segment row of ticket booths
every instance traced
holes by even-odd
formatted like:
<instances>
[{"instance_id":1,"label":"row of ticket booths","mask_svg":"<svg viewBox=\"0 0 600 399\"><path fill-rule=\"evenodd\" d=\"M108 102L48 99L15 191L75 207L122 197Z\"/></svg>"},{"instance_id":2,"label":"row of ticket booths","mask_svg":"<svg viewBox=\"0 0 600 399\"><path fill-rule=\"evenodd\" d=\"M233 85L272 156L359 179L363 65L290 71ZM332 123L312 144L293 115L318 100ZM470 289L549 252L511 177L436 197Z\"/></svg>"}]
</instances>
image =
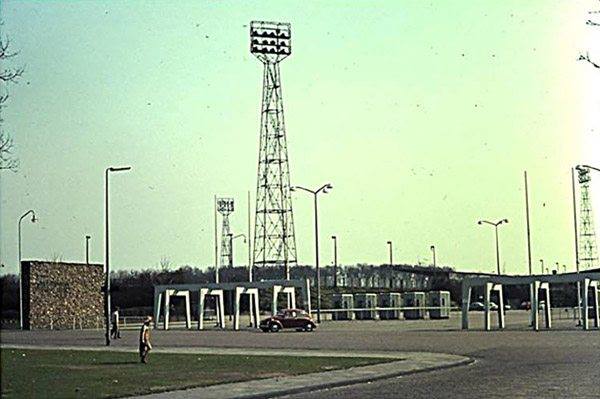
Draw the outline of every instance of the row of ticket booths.
<instances>
[{"instance_id":1,"label":"row of ticket booths","mask_svg":"<svg viewBox=\"0 0 600 399\"><path fill-rule=\"evenodd\" d=\"M377 319L386 320L399 319L403 318L411 320L418 319L423 319L428 315L430 319L447 319L450 315L450 291L431 291L430 292L380 293L334 294L333 299L334 308L332 314L332 320L373 320Z\"/></svg>"}]
</instances>

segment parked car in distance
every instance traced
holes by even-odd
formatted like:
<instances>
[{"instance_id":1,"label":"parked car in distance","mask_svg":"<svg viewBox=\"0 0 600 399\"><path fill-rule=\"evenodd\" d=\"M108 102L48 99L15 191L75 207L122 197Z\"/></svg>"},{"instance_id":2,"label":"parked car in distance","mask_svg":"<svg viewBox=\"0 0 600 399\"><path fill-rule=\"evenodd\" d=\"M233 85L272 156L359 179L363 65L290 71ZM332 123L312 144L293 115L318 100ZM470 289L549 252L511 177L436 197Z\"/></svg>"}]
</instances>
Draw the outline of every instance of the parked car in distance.
<instances>
[{"instance_id":1,"label":"parked car in distance","mask_svg":"<svg viewBox=\"0 0 600 399\"><path fill-rule=\"evenodd\" d=\"M476 311L484 311L485 307L484 303L480 302L472 302L470 305L469 310ZM498 306L495 302L490 302L490 311L494 311L498 310Z\"/></svg>"},{"instance_id":2,"label":"parked car in distance","mask_svg":"<svg viewBox=\"0 0 600 399\"><path fill-rule=\"evenodd\" d=\"M316 328L316 324L308 314L304 310L298 309L287 309L281 311L275 315L262 320L260 323L259 328L264 332L277 332L283 329L295 329L298 331L312 331Z\"/></svg>"},{"instance_id":3,"label":"parked car in distance","mask_svg":"<svg viewBox=\"0 0 600 399\"><path fill-rule=\"evenodd\" d=\"M519 308L522 310L530 310L531 308L531 302L529 301L524 301L520 304Z\"/></svg>"}]
</instances>

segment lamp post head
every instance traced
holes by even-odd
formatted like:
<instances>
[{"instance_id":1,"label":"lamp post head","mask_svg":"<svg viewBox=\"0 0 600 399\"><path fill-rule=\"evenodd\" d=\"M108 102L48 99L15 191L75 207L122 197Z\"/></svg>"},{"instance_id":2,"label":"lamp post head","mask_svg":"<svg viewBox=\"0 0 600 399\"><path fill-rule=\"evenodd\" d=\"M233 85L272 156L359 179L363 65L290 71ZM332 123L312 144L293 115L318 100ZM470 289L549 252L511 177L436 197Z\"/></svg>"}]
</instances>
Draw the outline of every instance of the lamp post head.
<instances>
[{"instance_id":1,"label":"lamp post head","mask_svg":"<svg viewBox=\"0 0 600 399\"><path fill-rule=\"evenodd\" d=\"M392 241L387 241L387 244L391 245L392 243Z\"/></svg>"},{"instance_id":2,"label":"lamp post head","mask_svg":"<svg viewBox=\"0 0 600 399\"><path fill-rule=\"evenodd\" d=\"M482 225L483 223L481 220L477 222L478 225Z\"/></svg>"},{"instance_id":3,"label":"lamp post head","mask_svg":"<svg viewBox=\"0 0 600 399\"><path fill-rule=\"evenodd\" d=\"M505 223L509 223L508 219L503 219L504 224Z\"/></svg>"},{"instance_id":4,"label":"lamp post head","mask_svg":"<svg viewBox=\"0 0 600 399\"><path fill-rule=\"evenodd\" d=\"M127 171L132 169L131 166L127 166L123 167L110 167L107 169L111 172L114 172Z\"/></svg>"},{"instance_id":5,"label":"lamp post head","mask_svg":"<svg viewBox=\"0 0 600 399\"><path fill-rule=\"evenodd\" d=\"M33 213L32 217L31 222L34 223L37 221L38 221L38 220L35 215L35 213Z\"/></svg>"},{"instance_id":6,"label":"lamp post head","mask_svg":"<svg viewBox=\"0 0 600 399\"><path fill-rule=\"evenodd\" d=\"M335 240L338 238L334 235L333 235L330 237L334 240Z\"/></svg>"},{"instance_id":7,"label":"lamp post head","mask_svg":"<svg viewBox=\"0 0 600 399\"><path fill-rule=\"evenodd\" d=\"M295 186L291 186L290 189L291 192L295 192L296 190Z\"/></svg>"},{"instance_id":8,"label":"lamp post head","mask_svg":"<svg viewBox=\"0 0 600 399\"><path fill-rule=\"evenodd\" d=\"M91 240L91 236L90 235L86 235L85 238L89 240L90 238Z\"/></svg>"}]
</instances>

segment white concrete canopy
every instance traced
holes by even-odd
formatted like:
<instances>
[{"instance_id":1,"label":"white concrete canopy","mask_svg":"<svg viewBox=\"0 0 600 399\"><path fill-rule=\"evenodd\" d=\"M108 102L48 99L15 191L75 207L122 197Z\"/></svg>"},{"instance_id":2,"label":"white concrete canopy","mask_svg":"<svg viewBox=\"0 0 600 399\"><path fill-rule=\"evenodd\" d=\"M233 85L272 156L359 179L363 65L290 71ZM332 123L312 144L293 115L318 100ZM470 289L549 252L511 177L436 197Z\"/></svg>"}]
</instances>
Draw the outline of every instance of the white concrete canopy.
<instances>
[{"instance_id":1,"label":"white concrete canopy","mask_svg":"<svg viewBox=\"0 0 600 399\"><path fill-rule=\"evenodd\" d=\"M166 289L157 295L155 290L155 300L154 309L155 313L154 320L154 327L157 328L160 316L160 304L163 297L164 297L164 322L163 326L166 331L168 329L170 313L170 296L179 296L185 298L186 318L186 327L187 329L191 328L191 318L190 303L189 290Z\"/></svg>"},{"instance_id":2,"label":"white concrete canopy","mask_svg":"<svg viewBox=\"0 0 600 399\"><path fill-rule=\"evenodd\" d=\"M199 292L199 329L203 328L200 316L204 311L202 297L208 295L216 295L218 302L217 317L219 325L224 329L224 312L223 297L225 291L232 292L235 299L234 306L238 305L237 312L239 316L239 299L242 294L249 294L251 299L250 314L254 326L258 327L259 310L258 301L258 291L271 289L278 292L285 292L288 296L289 305L295 306L295 295L296 289L300 290L304 309L310 316L311 312L310 293L310 280L269 280L246 282L213 283L193 284L180 284L158 285L154 286L154 327L158 326L160 315L160 306L163 296L167 304L169 296L179 293L186 298L186 307L187 313L186 326L190 329L191 321L189 307L189 292ZM168 330L168 311L165 307L166 320L164 327ZM237 317L234 325L239 326L239 317Z\"/></svg>"},{"instance_id":3,"label":"white concrete canopy","mask_svg":"<svg viewBox=\"0 0 600 399\"><path fill-rule=\"evenodd\" d=\"M272 315L275 315L277 313L278 305L278 298L280 292L286 294L287 304L287 308L296 308L295 293L295 287L293 286L273 285L272 306Z\"/></svg>"},{"instance_id":4,"label":"white concrete canopy","mask_svg":"<svg viewBox=\"0 0 600 399\"><path fill-rule=\"evenodd\" d=\"M600 272L583 272L579 273L570 273L546 275L516 276L496 275L472 277L465 277L462 284L462 329L469 329L468 313L471 300L472 287L484 287L485 310L484 329L490 330L490 319L489 308L491 290L499 291L499 327L504 329L504 310L502 292L502 285L529 285L531 298L531 324L534 330L539 330L539 312L540 306L539 293L541 289L544 293L545 304L544 311L546 328L550 329L552 325L551 317L550 284L563 283L581 283L583 315L583 329L589 329L588 308L588 296L589 288L593 289L593 307L595 311L595 326L599 327L598 289L600 278Z\"/></svg>"},{"instance_id":5,"label":"white concrete canopy","mask_svg":"<svg viewBox=\"0 0 600 399\"><path fill-rule=\"evenodd\" d=\"M235 292L235 298L234 307L235 311L234 316L234 330L239 330L240 320L240 305L241 295L244 294L249 295L249 309L251 317L251 323L252 327L257 328L259 327L259 305L258 288L236 287Z\"/></svg>"},{"instance_id":6,"label":"white concrete canopy","mask_svg":"<svg viewBox=\"0 0 600 399\"><path fill-rule=\"evenodd\" d=\"M204 322L205 302L206 296L211 296L215 297L215 302L216 306L215 310L217 319L217 323L220 328L225 328L224 313L224 295L223 290L206 288L202 288L198 291L199 293L198 322L198 330L202 330L204 326Z\"/></svg>"}]
</instances>

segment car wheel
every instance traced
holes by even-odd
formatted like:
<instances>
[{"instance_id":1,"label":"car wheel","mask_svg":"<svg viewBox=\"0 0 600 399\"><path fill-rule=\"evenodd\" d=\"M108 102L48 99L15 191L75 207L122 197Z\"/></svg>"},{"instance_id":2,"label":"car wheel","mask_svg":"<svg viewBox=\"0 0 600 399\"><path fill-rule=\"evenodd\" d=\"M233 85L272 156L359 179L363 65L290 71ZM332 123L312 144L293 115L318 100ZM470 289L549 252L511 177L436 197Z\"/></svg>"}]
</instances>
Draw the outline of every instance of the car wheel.
<instances>
[{"instance_id":1,"label":"car wheel","mask_svg":"<svg viewBox=\"0 0 600 399\"><path fill-rule=\"evenodd\" d=\"M312 324L308 324L305 328L305 331L308 332L312 332L313 330L313 326Z\"/></svg>"},{"instance_id":2,"label":"car wheel","mask_svg":"<svg viewBox=\"0 0 600 399\"><path fill-rule=\"evenodd\" d=\"M278 332L280 328L278 324L274 323L272 325L271 323L270 330L272 332Z\"/></svg>"}]
</instances>

